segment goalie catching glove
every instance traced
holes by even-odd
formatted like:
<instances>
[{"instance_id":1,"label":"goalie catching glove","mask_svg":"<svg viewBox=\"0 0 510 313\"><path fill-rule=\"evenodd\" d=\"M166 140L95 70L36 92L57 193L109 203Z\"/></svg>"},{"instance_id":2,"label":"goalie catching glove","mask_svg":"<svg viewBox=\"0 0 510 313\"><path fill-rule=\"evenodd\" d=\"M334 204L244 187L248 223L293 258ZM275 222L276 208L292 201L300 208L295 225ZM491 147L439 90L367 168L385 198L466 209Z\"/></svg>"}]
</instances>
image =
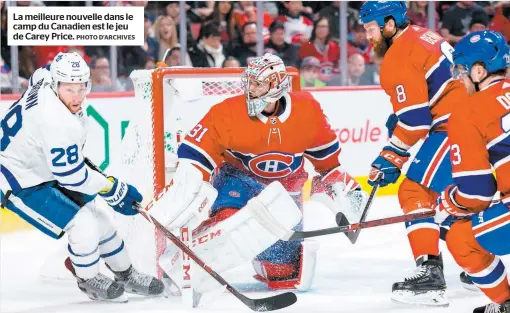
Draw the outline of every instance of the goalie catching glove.
<instances>
[{"instance_id":1,"label":"goalie catching glove","mask_svg":"<svg viewBox=\"0 0 510 313\"><path fill-rule=\"evenodd\" d=\"M124 215L136 215L138 212L136 208L134 208L134 204L139 203L143 200L142 196L135 187L126 183L122 182L115 178L111 176L107 179L113 183L112 187L109 189L103 190L99 192L99 196L100 194L108 204L111 207L117 212Z\"/></svg>"},{"instance_id":2,"label":"goalie catching glove","mask_svg":"<svg viewBox=\"0 0 510 313\"><path fill-rule=\"evenodd\" d=\"M345 214L350 221L358 221L361 216L364 206L368 198L368 195L361 188L358 182L351 176L340 166L331 170L326 174L322 176L314 176L312 183L311 199L322 203L331 210L334 214L341 212Z\"/></svg>"}]
</instances>

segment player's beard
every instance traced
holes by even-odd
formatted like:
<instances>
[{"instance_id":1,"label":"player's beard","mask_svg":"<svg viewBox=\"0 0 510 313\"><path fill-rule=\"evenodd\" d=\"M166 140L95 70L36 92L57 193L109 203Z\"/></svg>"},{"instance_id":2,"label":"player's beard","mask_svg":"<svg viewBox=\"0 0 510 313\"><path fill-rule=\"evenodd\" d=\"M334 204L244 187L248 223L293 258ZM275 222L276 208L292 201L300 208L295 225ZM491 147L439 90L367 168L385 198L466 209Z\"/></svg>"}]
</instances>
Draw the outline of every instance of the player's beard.
<instances>
[{"instance_id":1,"label":"player's beard","mask_svg":"<svg viewBox=\"0 0 510 313\"><path fill-rule=\"evenodd\" d=\"M381 38L379 42L373 42L374 44L374 52L377 57L382 58L383 58L385 54L389 48L388 42L385 39Z\"/></svg>"},{"instance_id":2,"label":"player's beard","mask_svg":"<svg viewBox=\"0 0 510 313\"><path fill-rule=\"evenodd\" d=\"M379 41L372 40L371 42L374 44L374 52L379 58L383 58L384 56L391 46L393 40L394 34L389 33L391 34L386 33L383 31L379 40Z\"/></svg>"}]
</instances>

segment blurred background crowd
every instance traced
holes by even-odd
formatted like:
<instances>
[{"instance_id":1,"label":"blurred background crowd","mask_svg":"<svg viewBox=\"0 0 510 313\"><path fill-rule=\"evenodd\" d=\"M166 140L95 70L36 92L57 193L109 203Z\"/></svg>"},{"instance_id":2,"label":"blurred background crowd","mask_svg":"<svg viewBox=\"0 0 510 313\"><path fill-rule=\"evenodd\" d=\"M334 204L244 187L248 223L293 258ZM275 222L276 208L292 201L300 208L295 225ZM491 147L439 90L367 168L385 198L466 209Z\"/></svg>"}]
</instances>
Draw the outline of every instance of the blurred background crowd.
<instances>
[{"instance_id":1,"label":"blurred background crowd","mask_svg":"<svg viewBox=\"0 0 510 313\"><path fill-rule=\"evenodd\" d=\"M49 63L58 52L76 52L82 55L91 67L92 91L130 91L133 87L128 75L135 69L154 68L156 62L163 61L169 66L212 67L234 67L245 66L250 59L267 51L279 55L287 65L300 69L302 87L379 85L380 60L373 52L372 45L366 40L364 27L360 24L358 12L363 1L244 1L112 1L15 1L1 1L1 93L21 92L27 87L27 80L36 69ZM145 41L143 46L33 46L13 47L7 46L7 10L10 5L27 6L143 6L145 10L144 35ZM430 28L438 32L454 46L458 40L471 32L488 29L499 31L510 41L510 1L407 1L408 16L413 24Z\"/></svg>"}]
</instances>

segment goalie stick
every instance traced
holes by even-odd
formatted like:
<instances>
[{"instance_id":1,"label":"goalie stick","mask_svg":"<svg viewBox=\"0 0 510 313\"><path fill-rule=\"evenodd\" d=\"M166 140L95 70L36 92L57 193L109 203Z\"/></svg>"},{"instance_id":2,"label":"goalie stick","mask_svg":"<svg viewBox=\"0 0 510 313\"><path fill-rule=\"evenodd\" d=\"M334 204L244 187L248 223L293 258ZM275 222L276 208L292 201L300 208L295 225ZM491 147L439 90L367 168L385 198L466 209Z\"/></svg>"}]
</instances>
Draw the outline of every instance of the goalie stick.
<instances>
[{"instance_id":1,"label":"goalie stick","mask_svg":"<svg viewBox=\"0 0 510 313\"><path fill-rule=\"evenodd\" d=\"M383 174L379 173L368 199L359 221L360 223L365 221L374 198L379 186L382 179L382 175ZM340 212L336 215L336 222L338 226L344 226L350 224L350 222L347 218L344 213ZM350 232L346 232L345 234L352 244L356 242L361 230Z\"/></svg>"},{"instance_id":2,"label":"goalie stick","mask_svg":"<svg viewBox=\"0 0 510 313\"><path fill-rule=\"evenodd\" d=\"M417 220L435 216L435 211L431 210L431 211L408 214L390 217L369 221L367 221L340 226L329 228L317 230L309 231L294 231L287 241L321 236L338 233L346 232L359 231L360 229L369 228L386 225Z\"/></svg>"},{"instance_id":3,"label":"goalie stick","mask_svg":"<svg viewBox=\"0 0 510 313\"><path fill-rule=\"evenodd\" d=\"M147 207L143 208L137 203L135 203L139 213L152 224L181 250L188 255L191 259L228 290L232 294L252 310L260 312L278 310L292 305L297 301L297 297L293 292L288 292L269 297L258 299L254 299L247 297L239 292L220 275L207 265L177 237L162 225L154 218L146 212ZM107 177L90 159L85 158L85 163L92 169Z\"/></svg>"}]
</instances>

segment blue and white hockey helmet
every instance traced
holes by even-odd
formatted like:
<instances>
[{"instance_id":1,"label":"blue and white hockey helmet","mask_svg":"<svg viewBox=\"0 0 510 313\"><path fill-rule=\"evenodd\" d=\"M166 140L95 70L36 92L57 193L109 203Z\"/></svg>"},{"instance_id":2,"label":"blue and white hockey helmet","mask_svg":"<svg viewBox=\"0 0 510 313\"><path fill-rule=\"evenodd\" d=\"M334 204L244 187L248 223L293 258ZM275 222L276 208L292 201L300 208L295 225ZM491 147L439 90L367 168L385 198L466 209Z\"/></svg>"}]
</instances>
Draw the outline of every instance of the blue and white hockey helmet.
<instances>
[{"instance_id":1,"label":"blue and white hockey helmet","mask_svg":"<svg viewBox=\"0 0 510 313\"><path fill-rule=\"evenodd\" d=\"M405 1L366 1L360 9L359 15L362 22L364 24L374 21L378 24L379 27L384 27L386 18L391 17L395 20L396 26L400 26L409 20L406 15L407 10L406 6Z\"/></svg>"},{"instance_id":2,"label":"blue and white hockey helmet","mask_svg":"<svg viewBox=\"0 0 510 313\"><path fill-rule=\"evenodd\" d=\"M58 95L58 84L62 82L67 83L86 83L87 89L87 94L89 93L91 88L90 75L90 69L89 67L81 56L75 52L71 53L64 53L60 52L54 59L50 66L50 71L52 79L52 88Z\"/></svg>"},{"instance_id":3,"label":"blue and white hockey helmet","mask_svg":"<svg viewBox=\"0 0 510 313\"><path fill-rule=\"evenodd\" d=\"M469 74L473 65L478 62L482 62L489 73L504 69L510 66L510 51L506 41L502 34L489 30L472 33L466 36L459 41L455 47L452 55L453 57L453 76L457 77L462 74Z\"/></svg>"}]
</instances>

